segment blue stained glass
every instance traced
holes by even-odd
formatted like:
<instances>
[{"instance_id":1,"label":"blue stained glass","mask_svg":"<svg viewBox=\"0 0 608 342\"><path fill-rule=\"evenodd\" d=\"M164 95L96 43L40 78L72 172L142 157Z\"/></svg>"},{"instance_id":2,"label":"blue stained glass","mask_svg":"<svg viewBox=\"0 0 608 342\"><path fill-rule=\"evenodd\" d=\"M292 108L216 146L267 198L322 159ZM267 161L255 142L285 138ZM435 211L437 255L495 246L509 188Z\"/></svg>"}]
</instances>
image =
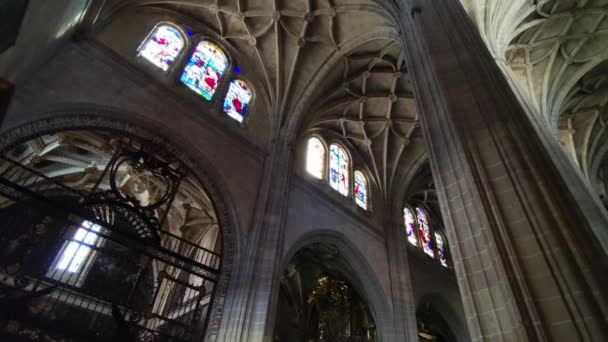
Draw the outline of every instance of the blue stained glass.
<instances>
[{"instance_id":1,"label":"blue stained glass","mask_svg":"<svg viewBox=\"0 0 608 342\"><path fill-rule=\"evenodd\" d=\"M172 65L184 46L184 40L177 29L168 25L161 25L156 28L139 50L138 55L144 58L156 66L165 71Z\"/></svg>"},{"instance_id":2,"label":"blue stained glass","mask_svg":"<svg viewBox=\"0 0 608 342\"><path fill-rule=\"evenodd\" d=\"M180 81L207 100L211 100L221 80L222 75L226 68L228 63L227 57L217 45L204 41L198 44L183 72Z\"/></svg>"},{"instance_id":3,"label":"blue stained glass","mask_svg":"<svg viewBox=\"0 0 608 342\"><path fill-rule=\"evenodd\" d=\"M364 174L360 171L355 171L354 176L354 192L355 200L356 204L363 208L367 210L368 204L368 187L367 180Z\"/></svg>"},{"instance_id":4,"label":"blue stained glass","mask_svg":"<svg viewBox=\"0 0 608 342\"><path fill-rule=\"evenodd\" d=\"M349 182L348 169L348 163L349 165L348 157L346 153L342 148L337 145L331 145L330 148L329 175L329 182L331 187L341 193L342 195L347 196L348 194L348 186Z\"/></svg>"},{"instance_id":5,"label":"blue stained glass","mask_svg":"<svg viewBox=\"0 0 608 342\"><path fill-rule=\"evenodd\" d=\"M228 92L224 100L223 111L228 115L239 122L243 122L247 110L252 96L251 92L245 82L237 79L232 81L229 87Z\"/></svg>"}]
</instances>

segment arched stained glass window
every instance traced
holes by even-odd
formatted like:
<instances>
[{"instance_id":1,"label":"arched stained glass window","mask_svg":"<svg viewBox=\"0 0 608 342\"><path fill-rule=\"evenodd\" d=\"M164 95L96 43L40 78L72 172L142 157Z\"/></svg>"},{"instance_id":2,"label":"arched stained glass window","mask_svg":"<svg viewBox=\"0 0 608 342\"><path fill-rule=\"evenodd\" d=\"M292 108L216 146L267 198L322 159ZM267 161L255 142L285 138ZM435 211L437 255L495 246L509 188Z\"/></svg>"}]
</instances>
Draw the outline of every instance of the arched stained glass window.
<instances>
[{"instance_id":1,"label":"arched stained glass window","mask_svg":"<svg viewBox=\"0 0 608 342\"><path fill-rule=\"evenodd\" d=\"M216 45L207 41L202 41L197 46L183 72L180 81L207 100L211 100L221 80L221 78L228 64L228 60L224 52Z\"/></svg>"},{"instance_id":2,"label":"arched stained glass window","mask_svg":"<svg viewBox=\"0 0 608 342\"><path fill-rule=\"evenodd\" d=\"M408 208L404 208L403 210L404 222L407 236L408 240L411 244L416 246L418 243L416 226L415 217L412 211Z\"/></svg>"},{"instance_id":3,"label":"arched stained glass window","mask_svg":"<svg viewBox=\"0 0 608 342\"><path fill-rule=\"evenodd\" d=\"M232 118L239 122L243 122L248 107L252 96L252 94L247 85L243 80L236 79L231 82L227 94L224 100L223 108L224 112Z\"/></svg>"},{"instance_id":4,"label":"arched stained glass window","mask_svg":"<svg viewBox=\"0 0 608 342\"><path fill-rule=\"evenodd\" d=\"M423 249L426 254L434 258L433 236L430 228L427 215L423 208L417 207L416 210L417 221L419 229L419 236L421 243Z\"/></svg>"},{"instance_id":5,"label":"arched stained glass window","mask_svg":"<svg viewBox=\"0 0 608 342\"><path fill-rule=\"evenodd\" d=\"M366 177L361 171L357 170L354 174L354 195L356 204L362 208L366 210L368 209L368 183Z\"/></svg>"},{"instance_id":6,"label":"arched stained glass window","mask_svg":"<svg viewBox=\"0 0 608 342\"><path fill-rule=\"evenodd\" d=\"M349 159L347 154L344 149L335 144L330 146L329 173L329 182L331 187L339 192L344 196L348 196L349 190L349 177L348 173L349 167Z\"/></svg>"},{"instance_id":7,"label":"arched stained glass window","mask_svg":"<svg viewBox=\"0 0 608 342\"><path fill-rule=\"evenodd\" d=\"M184 38L177 28L171 25L165 25L167 24L157 26L142 44L138 52L138 55L144 58L164 71L167 71L174 62L185 44Z\"/></svg>"},{"instance_id":8,"label":"arched stained glass window","mask_svg":"<svg viewBox=\"0 0 608 342\"><path fill-rule=\"evenodd\" d=\"M441 263L443 267L448 267L447 254L447 247L444 240L442 234L436 231L435 232L435 239L437 247L438 256Z\"/></svg>"},{"instance_id":9,"label":"arched stained glass window","mask_svg":"<svg viewBox=\"0 0 608 342\"><path fill-rule=\"evenodd\" d=\"M325 169L325 155L326 151L324 146L320 139L316 137L311 137L308 141L307 151L306 168L307 172L319 179L323 178L323 176Z\"/></svg>"}]
</instances>

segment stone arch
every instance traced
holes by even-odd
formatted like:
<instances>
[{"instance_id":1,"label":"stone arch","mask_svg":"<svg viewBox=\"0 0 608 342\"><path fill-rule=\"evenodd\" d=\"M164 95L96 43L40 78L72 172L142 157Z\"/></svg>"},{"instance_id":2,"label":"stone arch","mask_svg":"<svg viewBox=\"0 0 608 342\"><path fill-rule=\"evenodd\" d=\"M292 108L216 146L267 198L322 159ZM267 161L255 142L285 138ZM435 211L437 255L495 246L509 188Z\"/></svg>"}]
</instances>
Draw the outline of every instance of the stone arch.
<instances>
[{"instance_id":1,"label":"stone arch","mask_svg":"<svg viewBox=\"0 0 608 342\"><path fill-rule=\"evenodd\" d=\"M550 102L552 105L551 111L548 113L549 125L553 133L557 128L559 119L563 110L564 103L567 99L569 94L576 86L579 81L596 67L602 63L608 60L608 52L600 55L583 65L565 82L561 86L555 93L554 101Z\"/></svg>"},{"instance_id":2,"label":"stone arch","mask_svg":"<svg viewBox=\"0 0 608 342\"><path fill-rule=\"evenodd\" d=\"M465 324L450 303L441 294L433 293L421 297L416 304L416 311L418 317L418 312L424 306L429 304L445 323L454 342L466 342L469 335Z\"/></svg>"},{"instance_id":3,"label":"stone arch","mask_svg":"<svg viewBox=\"0 0 608 342\"><path fill-rule=\"evenodd\" d=\"M391 306L387 300L387 295L381 285L375 273L364 254L345 234L326 229L324 230L318 230L305 234L298 239L289 247L285 251L279 270L285 270L290 262L297 252L313 244L318 243L335 246L344 262L351 267L355 264L357 267L348 270L350 274L343 274L351 283L355 289L364 299L370 310L378 329L377 332L379 341L390 341L395 340Z\"/></svg>"},{"instance_id":4,"label":"stone arch","mask_svg":"<svg viewBox=\"0 0 608 342\"><path fill-rule=\"evenodd\" d=\"M408 171L401 180L398 187L394 188L394 194L393 198L395 199L393 202L396 207L395 209L398 213L402 208L403 204L407 202L407 197L412 187L412 183L417 175L426 167L430 167L430 161L428 156L426 152L422 152L412 163Z\"/></svg>"},{"instance_id":5,"label":"stone arch","mask_svg":"<svg viewBox=\"0 0 608 342\"><path fill-rule=\"evenodd\" d=\"M239 229L233 202L229 197L229 193L219 173L199 151L179 137L169 137L159 132L164 132L163 128L144 119L136 113L129 113L106 107L87 106L79 109L59 110L39 114L36 119L23 123L18 126L9 128L0 133L0 152L9 149L21 142L37 136L59 131L82 129L92 129L119 132L133 135L159 146L163 146L168 152L172 153L191 170L194 176L204 188L211 200L216 211L222 234L222 257L220 269L220 276L216 286L212 307L208 319L206 337L213 339L219 328L231 276L238 260L242 236Z\"/></svg>"}]
</instances>

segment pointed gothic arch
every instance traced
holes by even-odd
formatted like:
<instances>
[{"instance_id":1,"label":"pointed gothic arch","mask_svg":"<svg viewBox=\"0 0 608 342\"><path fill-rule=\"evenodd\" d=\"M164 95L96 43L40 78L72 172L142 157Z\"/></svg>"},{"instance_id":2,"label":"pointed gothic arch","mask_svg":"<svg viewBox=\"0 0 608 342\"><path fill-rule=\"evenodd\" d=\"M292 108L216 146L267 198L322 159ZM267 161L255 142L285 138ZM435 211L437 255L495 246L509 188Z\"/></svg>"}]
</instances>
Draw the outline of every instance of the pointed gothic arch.
<instances>
[{"instance_id":1,"label":"pointed gothic arch","mask_svg":"<svg viewBox=\"0 0 608 342\"><path fill-rule=\"evenodd\" d=\"M281 270L287 270L289 264L296 254L307 247L316 244L320 244L334 247L339 254L336 260L341 261L342 272L348 281L361 296L369 308L371 314L377 328L377 337L379 341L390 340L393 335L394 331L393 327L395 322L391 321L390 305L387 301L387 296L374 269L361 249L345 234L330 230L317 230L303 235L289 247L284 255Z\"/></svg>"}]
</instances>

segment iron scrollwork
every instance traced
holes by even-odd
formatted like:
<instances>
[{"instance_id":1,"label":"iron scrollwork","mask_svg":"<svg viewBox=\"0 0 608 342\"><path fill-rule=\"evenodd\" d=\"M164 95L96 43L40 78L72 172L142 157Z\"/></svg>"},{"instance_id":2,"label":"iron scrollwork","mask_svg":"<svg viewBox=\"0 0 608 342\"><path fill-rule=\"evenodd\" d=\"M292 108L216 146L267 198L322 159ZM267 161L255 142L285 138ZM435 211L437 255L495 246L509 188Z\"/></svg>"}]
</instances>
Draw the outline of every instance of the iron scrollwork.
<instances>
[{"instance_id":1,"label":"iron scrollwork","mask_svg":"<svg viewBox=\"0 0 608 342\"><path fill-rule=\"evenodd\" d=\"M24 299L32 303L25 312L10 311L14 317L0 317L0 333L31 340L84 341L116 341L118 325L123 325L122 336L132 341L191 341L193 336L192 326L200 317L204 297L208 301L218 277L220 255L161 228L175 198L182 179L186 176L180 165L160 156L144 146L124 146L120 142L115 152L91 188L73 188L34 169L4 157L0 157L9 167L0 172L0 195L8 199L0 211L0 233L0 314L9 310L2 310L1 300ZM82 254L80 265L71 271L58 266L65 250L71 246L89 252ZM191 259L182 253L184 249L189 250L203 261ZM76 237L79 231L95 238ZM122 316L111 317L112 308Z\"/></svg>"}]
</instances>

